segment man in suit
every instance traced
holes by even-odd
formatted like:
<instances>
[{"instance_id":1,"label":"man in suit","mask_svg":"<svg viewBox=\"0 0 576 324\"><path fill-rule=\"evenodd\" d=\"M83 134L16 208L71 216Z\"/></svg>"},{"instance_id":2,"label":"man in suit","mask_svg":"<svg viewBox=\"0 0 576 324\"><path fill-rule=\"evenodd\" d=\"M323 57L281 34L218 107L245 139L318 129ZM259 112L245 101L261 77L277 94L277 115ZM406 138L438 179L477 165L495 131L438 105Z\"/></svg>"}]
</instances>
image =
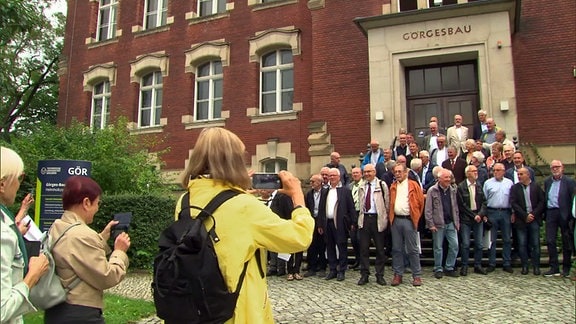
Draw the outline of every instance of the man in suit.
<instances>
[{"instance_id":1,"label":"man in suit","mask_svg":"<svg viewBox=\"0 0 576 324\"><path fill-rule=\"evenodd\" d=\"M465 169L467 165L466 161L458 156L457 147L451 146L447 148L448 159L444 161L441 165L443 168L452 171L457 185L466 179L465 173Z\"/></svg>"},{"instance_id":2,"label":"man in suit","mask_svg":"<svg viewBox=\"0 0 576 324\"><path fill-rule=\"evenodd\" d=\"M291 198L287 195L280 193L276 190L265 189L260 191L262 199L266 199L267 204L273 212L283 219L290 219L293 208L293 203ZM286 275L286 261L278 257L278 252L269 252L269 265L267 274L268 276L275 275L282 276Z\"/></svg>"},{"instance_id":3,"label":"man in suit","mask_svg":"<svg viewBox=\"0 0 576 324\"><path fill-rule=\"evenodd\" d=\"M458 148L458 156L463 152L467 152L465 145L465 143L468 138L468 128L462 125L463 119L461 115L454 115L454 125L447 129L447 137L448 147L453 146Z\"/></svg>"},{"instance_id":4,"label":"man in suit","mask_svg":"<svg viewBox=\"0 0 576 324\"><path fill-rule=\"evenodd\" d=\"M431 152L438 147L437 140L438 136L442 134L438 131L438 126L437 122L430 122L429 125L430 133L425 136L419 146L420 147L425 150L427 150Z\"/></svg>"},{"instance_id":5,"label":"man in suit","mask_svg":"<svg viewBox=\"0 0 576 324\"><path fill-rule=\"evenodd\" d=\"M573 221L570 214L571 206L576 185L575 181L563 174L564 168L562 162L558 160L553 160L550 167L552 175L545 180L546 208L546 240L549 256L550 270L543 274L546 276L560 276L560 272L556 242L558 231L560 229L562 240L563 263L562 276L569 277L571 265L572 245L572 234L570 230L569 222Z\"/></svg>"},{"instance_id":6,"label":"man in suit","mask_svg":"<svg viewBox=\"0 0 576 324\"><path fill-rule=\"evenodd\" d=\"M326 165L326 167L331 168L335 168L339 170L340 174L341 187L342 186L347 187L350 181L350 178L348 174L345 166L340 163L340 159L341 157L339 153L337 152L333 152L330 154L330 158L331 162Z\"/></svg>"},{"instance_id":7,"label":"man in suit","mask_svg":"<svg viewBox=\"0 0 576 324\"><path fill-rule=\"evenodd\" d=\"M534 275L540 275L540 271L539 267L540 261L540 242L539 238L540 234L541 215L543 214L545 207L545 195L541 188L530 179L530 174L527 168L523 167L517 170L519 182L513 185L510 191L510 203L515 216L514 226L516 231L519 251L522 267L521 274L524 275L528 274L528 255L530 255L532 262Z\"/></svg>"},{"instance_id":8,"label":"man in suit","mask_svg":"<svg viewBox=\"0 0 576 324\"><path fill-rule=\"evenodd\" d=\"M506 170L505 177L513 181L515 184L519 182L519 178L517 173L519 169L523 168L527 169L530 175L531 182L535 182L534 170L528 166L524 165L525 160L521 151L517 151L513 153L512 162L513 160L513 167Z\"/></svg>"},{"instance_id":9,"label":"man in suit","mask_svg":"<svg viewBox=\"0 0 576 324\"><path fill-rule=\"evenodd\" d=\"M457 185L457 197L459 210L460 224L460 235L461 239L460 243L461 265L460 275L467 276L470 251L470 233L473 232L474 238L474 273L485 275L487 274L486 270L481 266L483 249L483 223L487 220L486 201L481 187L477 181L478 175L478 171L475 165L470 165L465 168L466 180Z\"/></svg>"},{"instance_id":10,"label":"man in suit","mask_svg":"<svg viewBox=\"0 0 576 324\"><path fill-rule=\"evenodd\" d=\"M419 174L421 181L422 187L424 188L428 188L428 184L433 183L434 181L434 177L432 171L434 167L435 166L430 159L429 152L425 150L423 150L419 152L419 157L422 161L422 170L420 174ZM426 193L426 190L424 190L424 193Z\"/></svg>"},{"instance_id":11,"label":"man in suit","mask_svg":"<svg viewBox=\"0 0 576 324\"><path fill-rule=\"evenodd\" d=\"M376 249L375 271L377 284L382 285L387 285L384 276L384 268L386 260L385 247L385 230L388 225L389 192L387 185L379 179L375 177L376 173L375 167L371 163L364 166L364 180L358 190L359 206L360 213L357 222L360 243L361 265L361 276L357 285L364 285L369 282L370 269L369 271L370 263L369 259L370 251L370 242L372 241Z\"/></svg>"},{"instance_id":12,"label":"man in suit","mask_svg":"<svg viewBox=\"0 0 576 324\"><path fill-rule=\"evenodd\" d=\"M352 180L349 185L350 190L354 201L354 208L356 212L352 220L352 223L356 223L360 212L359 189L363 184L362 179L362 170L358 167L354 167L351 172ZM349 268L356 270L360 265L360 246L358 229L354 226L350 231L350 239L354 252L355 257L354 262Z\"/></svg>"},{"instance_id":13,"label":"man in suit","mask_svg":"<svg viewBox=\"0 0 576 324\"><path fill-rule=\"evenodd\" d=\"M430 152L432 162L436 165L441 166L442 164L448 157L446 145L446 137L443 135L439 135L437 138L437 144L436 148L433 148Z\"/></svg>"},{"instance_id":14,"label":"man in suit","mask_svg":"<svg viewBox=\"0 0 576 324\"><path fill-rule=\"evenodd\" d=\"M398 137L399 141L399 145L394 148L393 151L393 159L397 160L398 157L402 155L403 156L408 157L409 153L407 141L407 136L405 133L401 133Z\"/></svg>"},{"instance_id":15,"label":"man in suit","mask_svg":"<svg viewBox=\"0 0 576 324\"><path fill-rule=\"evenodd\" d=\"M315 220L315 230L313 234L312 241L307 252L307 264L308 269L304 276L305 277L315 276L317 274L322 277L324 277L327 264L325 256L325 244L323 235L319 233L318 229L320 224L318 216L319 212L319 205L322 187L322 177L318 174L316 174L311 176L310 180L311 190L306 193L305 200L306 207L309 209L311 214Z\"/></svg>"},{"instance_id":16,"label":"man in suit","mask_svg":"<svg viewBox=\"0 0 576 324\"><path fill-rule=\"evenodd\" d=\"M477 113L479 123L475 124L473 131L473 139L476 140L480 139L481 136L483 132L487 130L486 121L487 116L487 112L484 110L479 110Z\"/></svg>"},{"instance_id":17,"label":"man in suit","mask_svg":"<svg viewBox=\"0 0 576 324\"><path fill-rule=\"evenodd\" d=\"M344 186L339 186L340 182L340 174L339 170L332 167L329 171L330 188L326 189L321 192L318 217L320 224L318 229L320 234L323 234L325 238L328 260L330 271L324 279L329 280L336 278L339 282L345 280L345 272L347 268L347 242L348 232L353 225L352 220L355 213L353 197L349 188ZM336 248L338 248L338 258L336 252Z\"/></svg>"}]
</instances>

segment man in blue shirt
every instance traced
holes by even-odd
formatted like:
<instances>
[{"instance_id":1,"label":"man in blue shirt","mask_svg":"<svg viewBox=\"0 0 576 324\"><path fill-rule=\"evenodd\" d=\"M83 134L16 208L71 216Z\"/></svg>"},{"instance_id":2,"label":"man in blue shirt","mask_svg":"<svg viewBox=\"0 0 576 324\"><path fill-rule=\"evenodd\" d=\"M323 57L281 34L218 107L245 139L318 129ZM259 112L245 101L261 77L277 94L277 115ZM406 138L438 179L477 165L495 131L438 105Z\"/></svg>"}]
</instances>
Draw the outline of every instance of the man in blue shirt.
<instances>
[{"instance_id":1,"label":"man in blue shirt","mask_svg":"<svg viewBox=\"0 0 576 324\"><path fill-rule=\"evenodd\" d=\"M510 190L513 185L512 181L504 177L505 171L505 166L501 163L496 163L493 168L494 173L494 177L487 180L484 184L483 190L487 203L487 215L489 220L492 224L491 235L491 239L492 243L490 248L489 259L489 265L486 272L494 272L496 264L496 242L498 231L500 229L503 243L503 250L502 254L503 262L503 271L510 273L514 273L511 264L511 211L509 199Z\"/></svg>"}]
</instances>

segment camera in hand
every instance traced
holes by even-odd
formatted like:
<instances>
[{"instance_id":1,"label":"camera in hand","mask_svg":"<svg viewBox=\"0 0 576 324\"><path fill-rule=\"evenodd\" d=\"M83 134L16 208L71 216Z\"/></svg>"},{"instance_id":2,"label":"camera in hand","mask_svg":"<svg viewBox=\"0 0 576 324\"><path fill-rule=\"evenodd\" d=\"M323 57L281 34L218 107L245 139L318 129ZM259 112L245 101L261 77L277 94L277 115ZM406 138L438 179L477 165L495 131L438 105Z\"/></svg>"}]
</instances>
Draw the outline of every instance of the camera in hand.
<instances>
[{"instance_id":1,"label":"camera in hand","mask_svg":"<svg viewBox=\"0 0 576 324\"><path fill-rule=\"evenodd\" d=\"M273 189L273 190L282 188L282 183L280 179L278 174L274 173L256 173L252 175L252 187L255 189Z\"/></svg>"},{"instance_id":2,"label":"camera in hand","mask_svg":"<svg viewBox=\"0 0 576 324\"><path fill-rule=\"evenodd\" d=\"M124 232L128 233L132 216L132 215L131 211L126 213L119 213L114 215L114 220L118 221L119 223L112 227L111 232L111 237L113 242L116 240L117 236L123 232Z\"/></svg>"}]
</instances>

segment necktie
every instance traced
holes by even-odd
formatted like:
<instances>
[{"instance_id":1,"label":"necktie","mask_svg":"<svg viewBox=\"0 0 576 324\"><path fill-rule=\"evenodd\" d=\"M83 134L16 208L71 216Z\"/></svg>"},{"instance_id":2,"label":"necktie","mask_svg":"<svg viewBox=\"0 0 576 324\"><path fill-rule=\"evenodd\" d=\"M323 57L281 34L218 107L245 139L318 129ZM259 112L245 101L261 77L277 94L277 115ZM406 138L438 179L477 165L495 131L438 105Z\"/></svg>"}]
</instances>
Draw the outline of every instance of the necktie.
<instances>
[{"instance_id":1,"label":"necktie","mask_svg":"<svg viewBox=\"0 0 576 324\"><path fill-rule=\"evenodd\" d=\"M365 198L365 211L368 212L371 208L371 189L370 184L368 181L367 186Z\"/></svg>"},{"instance_id":2,"label":"necktie","mask_svg":"<svg viewBox=\"0 0 576 324\"><path fill-rule=\"evenodd\" d=\"M452 170L454 170L455 162L455 160L452 160L451 166Z\"/></svg>"}]
</instances>

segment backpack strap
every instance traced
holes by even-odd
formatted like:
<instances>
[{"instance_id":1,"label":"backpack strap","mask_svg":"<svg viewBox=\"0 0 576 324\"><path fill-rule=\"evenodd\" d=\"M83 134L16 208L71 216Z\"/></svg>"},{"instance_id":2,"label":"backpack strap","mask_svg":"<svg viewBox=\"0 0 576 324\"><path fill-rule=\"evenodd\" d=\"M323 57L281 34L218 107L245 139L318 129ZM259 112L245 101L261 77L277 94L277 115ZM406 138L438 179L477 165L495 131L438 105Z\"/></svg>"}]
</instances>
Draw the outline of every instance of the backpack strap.
<instances>
[{"instance_id":1,"label":"backpack strap","mask_svg":"<svg viewBox=\"0 0 576 324\"><path fill-rule=\"evenodd\" d=\"M50 244L48 248L48 252L52 253L53 248L55 247L68 231L77 226L81 225L80 221L75 223L67 227L54 243ZM82 279L75 275L76 278L67 286L64 287L65 291L68 292L77 286L81 281L82 283ZM53 227L51 227L48 233L47 237L49 237L49 234L52 228Z\"/></svg>"}]
</instances>

